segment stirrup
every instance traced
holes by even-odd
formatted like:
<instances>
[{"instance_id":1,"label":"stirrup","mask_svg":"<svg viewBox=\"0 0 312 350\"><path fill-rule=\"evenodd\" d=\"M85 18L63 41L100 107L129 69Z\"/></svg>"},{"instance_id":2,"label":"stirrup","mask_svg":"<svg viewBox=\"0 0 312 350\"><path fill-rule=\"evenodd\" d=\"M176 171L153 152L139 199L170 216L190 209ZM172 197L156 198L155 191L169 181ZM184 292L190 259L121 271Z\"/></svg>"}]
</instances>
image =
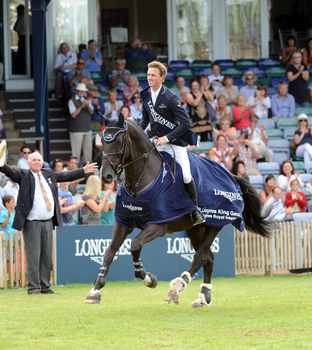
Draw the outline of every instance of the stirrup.
<instances>
[{"instance_id":1,"label":"stirrup","mask_svg":"<svg viewBox=\"0 0 312 350\"><path fill-rule=\"evenodd\" d=\"M200 210L200 209L197 208L196 210L191 213L191 218L193 225L193 226L198 225L204 223L205 223L205 218L203 214Z\"/></svg>"}]
</instances>

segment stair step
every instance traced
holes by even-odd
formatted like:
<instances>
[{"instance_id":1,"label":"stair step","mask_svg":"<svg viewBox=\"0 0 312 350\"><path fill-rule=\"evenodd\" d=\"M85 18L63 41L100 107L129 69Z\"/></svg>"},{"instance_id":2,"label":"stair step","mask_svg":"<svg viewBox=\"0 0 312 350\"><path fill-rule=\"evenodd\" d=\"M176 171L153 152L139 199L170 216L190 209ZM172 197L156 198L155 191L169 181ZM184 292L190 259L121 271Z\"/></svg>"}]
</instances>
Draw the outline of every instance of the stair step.
<instances>
[{"instance_id":1,"label":"stair step","mask_svg":"<svg viewBox=\"0 0 312 350\"><path fill-rule=\"evenodd\" d=\"M49 121L50 128L55 128L59 127L60 128L64 128L64 129L68 127L68 120L63 118L50 118ZM19 129L30 129L31 127L35 127L35 120L33 119L17 119L16 122L16 127Z\"/></svg>"},{"instance_id":2,"label":"stair step","mask_svg":"<svg viewBox=\"0 0 312 350\"><path fill-rule=\"evenodd\" d=\"M9 109L28 108L34 108L34 99L28 98L30 99L24 98L26 99L10 99L6 101L6 108ZM59 100L55 98L49 98L48 103L49 101L49 108L61 108L62 106L62 102Z\"/></svg>"},{"instance_id":3,"label":"stair step","mask_svg":"<svg viewBox=\"0 0 312 350\"><path fill-rule=\"evenodd\" d=\"M70 140L50 140L50 151L57 151L60 153L64 151L70 151L71 149ZM36 141L25 141L25 145L32 149L35 147Z\"/></svg>"},{"instance_id":4,"label":"stair step","mask_svg":"<svg viewBox=\"0 0 312 350\"><path fill-rule=\"evenodd\" d=\"M31 118L35 119L35 109L33 108L25 108L21 109L14 109L13 112L13 118L16 119L27 119ZM64 113L62 109L63 108L49 108L49 118L57 118L62 117Z\"/></svg>"},{"instance_id":5,"label":"stair step","mask_svg":"<svg viewBox=\"0 0 312 350\"><path fill-rule=\"evenodd\" d=\"M34 91L13 91L9 92L5 92L4 96L5 100L13 99L28 98L34 98Z\"/></svg>"}]
</instances>

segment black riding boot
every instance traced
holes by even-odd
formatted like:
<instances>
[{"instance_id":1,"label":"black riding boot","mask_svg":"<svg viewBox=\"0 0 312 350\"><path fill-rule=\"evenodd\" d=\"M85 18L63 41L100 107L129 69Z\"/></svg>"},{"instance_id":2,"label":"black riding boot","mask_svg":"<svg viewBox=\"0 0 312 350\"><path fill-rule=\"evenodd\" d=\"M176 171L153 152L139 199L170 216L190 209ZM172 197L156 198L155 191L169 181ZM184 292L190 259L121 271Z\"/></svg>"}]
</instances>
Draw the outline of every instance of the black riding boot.
<instances>
[{"instance_id":1,"label":"black riding boot","mask_svg":"<svg viewBox=\"0 0 312 350\"><path fill-rule=\"evenodd\" d=\"M193 177L191 181L191 182L187 184L184 184L186 189L190 197L197 209L191 213L191 215L192 221L194 226L205 222L205 219L203 214L198 207L197 193L195 183Z\"/></svg>"}]
</instances>

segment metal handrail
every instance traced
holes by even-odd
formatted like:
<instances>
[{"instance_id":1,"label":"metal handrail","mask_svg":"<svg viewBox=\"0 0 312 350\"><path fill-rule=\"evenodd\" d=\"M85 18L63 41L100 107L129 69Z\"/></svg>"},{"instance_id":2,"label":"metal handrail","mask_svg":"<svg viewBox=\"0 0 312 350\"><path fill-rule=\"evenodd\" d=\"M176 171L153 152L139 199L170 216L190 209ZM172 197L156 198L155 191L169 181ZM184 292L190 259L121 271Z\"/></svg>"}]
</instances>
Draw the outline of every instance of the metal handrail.
<instances>
[{"instance_id":1,"label":"metal handrail","mask_svg":"<svg viewBox=\"0 0 312 350\"><path fill-rule=\"evenodd\" d=\"M17 142L34 141L39 141L39 150L42 155L43 155L43 143L44 137L28 137L26 138L9 138L5 139L7 143L12 142Z\"/></svg>"}]
</instances>

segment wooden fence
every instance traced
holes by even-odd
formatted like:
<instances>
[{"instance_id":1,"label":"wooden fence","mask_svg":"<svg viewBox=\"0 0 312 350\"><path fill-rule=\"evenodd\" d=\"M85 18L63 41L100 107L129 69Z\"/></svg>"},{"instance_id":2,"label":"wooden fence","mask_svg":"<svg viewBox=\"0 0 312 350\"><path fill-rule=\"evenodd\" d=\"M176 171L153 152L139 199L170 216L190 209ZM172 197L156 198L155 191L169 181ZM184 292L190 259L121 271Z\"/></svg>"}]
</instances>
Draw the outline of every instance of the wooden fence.
<instances>
[{"instance_id":1,"label":"wooden fence","mask_svg":"<svg viewBox=\"0 0 312 350\"><path fill-rule=\"evenodd\" d=\"M234 236L235 242L235 274L272 274L280 271L312 268L312 221L302 222L293 221L291 222L279 222L275 231L274 237L270 239L265 239L258 235L246 231L242 232L235 230Z\"/></svg>"}]
</instances>

